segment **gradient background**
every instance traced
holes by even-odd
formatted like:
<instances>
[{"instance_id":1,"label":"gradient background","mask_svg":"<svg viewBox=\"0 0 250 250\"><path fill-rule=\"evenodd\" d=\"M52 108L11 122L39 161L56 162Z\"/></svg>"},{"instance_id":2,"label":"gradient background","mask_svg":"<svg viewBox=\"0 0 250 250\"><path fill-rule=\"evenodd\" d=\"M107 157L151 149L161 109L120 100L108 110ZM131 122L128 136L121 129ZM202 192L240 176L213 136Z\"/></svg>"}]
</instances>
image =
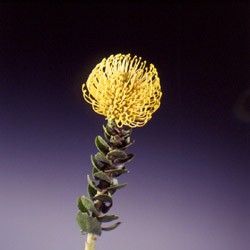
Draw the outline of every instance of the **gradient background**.
<instances>
[{"instance_id":1,"label":"gradient background","mask_svg":"<svg viewBox=\"0 0 250 250\"><path fill-rule=\"evenodd\" d=\"M129 185L114 195L114 204L110 212L119 214L122 225L114 231L104 232L97 242L97 250L124 250L132 249L155 250L250 250L249 179L250 153L250 100L249 47L250 9L247 3L228 3L194 4L124 3L63 4L35 3L0 3L0 250L42 250L46 249L75 250L82 249L86 237L81 235L75 220L77 209L76 201L78 196L86 193L86 175L91 172L90 155L96 153L94 142L95 135L102 134L102 124L106 123L104 117L95 114L82 97L81 86L86 80L93 67L104 57L118 53L133 53L157 66L163 91L162 105L147 125L134 130L132 135L136 142L128 151L136 154L136 158L128 166L130 173L121 177L121 182L128 181Z\"/></svg>"}]
</instances>

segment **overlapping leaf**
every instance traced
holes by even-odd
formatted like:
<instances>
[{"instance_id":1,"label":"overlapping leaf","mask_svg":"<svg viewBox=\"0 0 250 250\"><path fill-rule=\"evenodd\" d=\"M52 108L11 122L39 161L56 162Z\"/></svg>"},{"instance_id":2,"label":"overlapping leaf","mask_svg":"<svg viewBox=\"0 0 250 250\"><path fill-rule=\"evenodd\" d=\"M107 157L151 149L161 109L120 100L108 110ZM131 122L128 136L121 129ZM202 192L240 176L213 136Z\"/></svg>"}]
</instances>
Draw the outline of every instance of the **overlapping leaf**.
<instances>
[{"instance_id":1,"label":"overlapping leaf","mask_svg":"<svg viewBox=\"0 0 250 250\"><path fill-rule=\"evenodd\" d=\"M86 213L79 211L76 219L78 224L80 228L82 233L90 233L95 234L99 236L100 236L102 232L101 223L98 219L90 216Z\"/></svg>"},{"instance_id":2,"label":"overlapping leaf","mask_svg":"<svg viewBox=\"0 0 250 250\"><path fill-rule=\"evenodd\" d=\"M95 144L98 150L105 155L109 152L109 146L105 140L100 136L97 136L95 140Z\"/></svg>"}]
</instances>

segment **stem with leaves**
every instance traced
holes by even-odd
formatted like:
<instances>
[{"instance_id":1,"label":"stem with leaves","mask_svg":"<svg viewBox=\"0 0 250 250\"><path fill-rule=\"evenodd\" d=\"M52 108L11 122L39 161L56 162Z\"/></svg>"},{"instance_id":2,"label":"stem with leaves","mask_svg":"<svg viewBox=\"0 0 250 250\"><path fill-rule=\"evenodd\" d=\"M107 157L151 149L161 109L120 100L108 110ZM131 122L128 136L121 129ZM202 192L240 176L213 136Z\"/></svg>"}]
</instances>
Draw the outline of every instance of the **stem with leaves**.
<instances>
[{"instance_id":1,"label":"stem with leaves","mask_svg":"<svg viewBox=\"0 0 250 250\"><path fill-rule=\"evenodd\" d=\"M83 195L78 198L78 207L77 222L80 228L80 231L84 234L88 234L85 244L85 250L94 250L97 237L101 235L102 231L109 231L114 229L121 224L121 222L117 222L108 226L103 227L102 223L110 222L119 219L118 215L112 214L107 214L113 204L113 200L112 197L117 190L127 185L127 183L119 184L117 177L128 172L128 170L125 165L134 158L134 155L130 153L126 154L125 150L135 142L130 139L132 131L131 127L124 127L118 128L114 120L109 120L107 125L103 127L105 139L100 136L95 137L95 144L98 150L96 154L91 156L92 170L93 181L88 174L87 177L88 185L87 189L89 197Z\"/></svg>"}]
</instances>

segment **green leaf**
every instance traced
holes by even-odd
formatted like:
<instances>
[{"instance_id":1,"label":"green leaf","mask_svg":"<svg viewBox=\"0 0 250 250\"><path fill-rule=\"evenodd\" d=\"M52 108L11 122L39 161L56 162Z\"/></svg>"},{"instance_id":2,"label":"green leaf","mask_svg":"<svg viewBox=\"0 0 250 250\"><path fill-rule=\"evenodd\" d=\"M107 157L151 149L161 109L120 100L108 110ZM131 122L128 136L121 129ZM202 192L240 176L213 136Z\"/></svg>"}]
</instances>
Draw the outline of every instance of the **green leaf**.
<instances>
[{"instance_id":1,"label":"green leaf","mask_svg":"<svg viewBox=\"0 0 250 250\"><path fill-rule=\"evenodd\" d=\"M89 214L89 212L87 208L83 205L81 200L81 196L79 196L78 199L77 204L78 202L78 207L81 212Z\"/></svg>"},{"instance_id":2,"label":"green leaf","mask_svg":"<svg viewBox=\"0 0 250 250\"><path fill-rule=\"evenodd\" d=\"M123 150L115 149L113 150L111 150L107 155L108 158L112 160L122 159L126 159L127 155Z\"/></svg>"},{"instance_id":3,"label":"green leaf","mask_svg":"<svg viewBox=\"0 0 250 250\"><path fill-rule=\"evenodd\" d=\"M90 178L88 174L87 176L88 186L88 193L90 198L93 199L93 198L97 193L97 188L94 183Z\"/></svg>"},{"instance_id":4,"label":"green leaf","mask_svg":"<svg viewBox=\"0 0 250 250\"><path fill-rule=\"evenodd\" d=\"M105 170L105 173L110 173L118 175L118 174L127 173L130 171L124 167L120 169L117 169Z\"/></svg>"},{"instance_id":5,"label":"green leaf","mask_svg":"<svg viewBox=\"0 0 250 250\"><path fill-rule=\"evenodd\" d=\"M124 183L122 184L115 185L108 187L110 188L107 188L108 191L115 190L122 188L126 186L127 186L128 183Z\"/></svg>"},{"instance_id":6,"label":"green leaf","mask_svg":"<svg viewBox=\"0 0 250 250\"><path fill-rule=\"evenodd\" d=\"M110 119L107 123L107 124L106 128L108 132L110 135L114 135L115 134L114 129L114 128L116 125L115 126L115 121L111 120Z\"/></svg>"},{"instance_id":7,"label":"green leaf","mask_svg":"<svg viewBox=\"0 0 250 250\"><path fill-rule=\"evenodd\" d=\"M101 224L97 219L90 216L86 213L81 213L83 212L79 211L76 219L78 224L80 228L82 233L90 233L95 234L100 236L102 232L101 225Z\"/></svg>"},{"instance_id":8,"label":"green leaf","mask_svg":"<svg viewBox=\"0 0 250 250\"><path fill-rule=\"evenodd\" d=\"M92 169L92 175L95 179L101 174L97 174L100 172L103 173L103 170L102 172L100 168L99 170L99 168L96 161L95 162L95 158L91 155L91 159L92 165L93 166ZM100 163L98 164L102 164L104 163ZM101 179L100 177L99 179Z\"/></svg>"},{"instance_id":9,"label":"green leaf","mask_svg":"<svg viewBox=\"0 0 250 250\"><path fill-rule=\"evenodd\" d=\"M105 140L100 136L97 136L95 139L95 144L98 150L105 155L109 152L109 146Z\"/></svg>"},{"instance_id":10,"label":"green leaf","mask_svg":"<svg viewBox=\"0 0 250 250\"><path fill-rule=\"evenodd\" d=\"M95 159L93 155L91 155L91 161L93 168L92 172L93 174L96 172L102 171L101 170L98 165L98 163Z\"/></svg>"},{"instance_id":11,"label":"green leaf","mask_svg":"<svg viewBox=\"0 0 250 250\"><path fill-rule=\"evenodd\" d=\"M97 217L97 220L100 222L109 222L114 220L119 219L119 216L115 215L116 214L112 214L110 215L101 215Z\"/></svg>"},{"instance_id":12,"label":"green leaf","mask_svg":"<svg viewBox=\"0 0 250 250\"><path fill-rule=\"evenodd\" d=\"M111 183L111 180L105 172L101 171L97 172L93 174L94 177L99 179L104 180L109 183Z\"/></svg>"},{"instance_id":13,"label":"green leaf","mask_svg":"<svg viewBox=\"0 0 250 250\"><path fill-rule=\"evenodd\" d=\"M109 231L114 229L118 227L121 223L122 222L118 222L116 223L111 225L107 227L102 227L102 230L105 231Z\"/></svg>"},{"instance_id":14,"label":"green leaf","mask_svg":"<svg viewBox=\"0 0 250 250\"><path fill-rule=\"evenodd\" d=\"M95 207L91 200L89 200L86 196L82 195L80 198L81 202L83 207L85 207L87 211L91 211L95 213L96 214L98 214L99 213L97 209Z\"/></svg>"},{"instance_id":15,"label":"green leaf","mask_svg":"<svg viewBox=\"0 0 250 250\"><path fill-rule=\"evenodd\" d=\"M112 165L112 162L108 159L105 157L105 155L99 152L94 156L94 157L96 161L99 161L107 164Z\"/></svg>"},{"instance_id":16,"label":"green leaf","mask_svg":"<svg viewBox=\"0 0 250 250\"><path fill-rule=\"evenodd\" d=\"M108 195L102 194L104 195L98 195L94 197L93 196L93 200L97 200L101 201L105 203L111 203L112 205L112 198Z\"/></svg>"},{"instance_id":17,"label":"green leaf","mask_svg":"<svg viewBox=\"0 0 250 250\"><path fill-rule=\"evenodd\" d=\"M111 135L108 131L106 127L103 125L104 134L106 139L109 140L110 140Z\"/></svg>"},{"instance_id":18,"label":"green leaf","mask_svg":"<svg viewBox=\"0 0 250 250\"><path fill-rule=\"evenodd\" d=\"M119 149L123 150L127 149L129 147L134 144L135 140L132 141L127 144L126 144L122 147Z\"/></svg>"},{"instance_id":19,"label":"green leaf","mask_svg":"<svg viewBox=\"0 0 250 250\"><path fill-rule=\"evenodd\" d=\"M121 158L114 160L114 162L115 164L120 163L128 163L129 162L135 157L134 154L130 153L128 154L127 154L125 158L121 159Z\"/></svg>"}]
</instances>

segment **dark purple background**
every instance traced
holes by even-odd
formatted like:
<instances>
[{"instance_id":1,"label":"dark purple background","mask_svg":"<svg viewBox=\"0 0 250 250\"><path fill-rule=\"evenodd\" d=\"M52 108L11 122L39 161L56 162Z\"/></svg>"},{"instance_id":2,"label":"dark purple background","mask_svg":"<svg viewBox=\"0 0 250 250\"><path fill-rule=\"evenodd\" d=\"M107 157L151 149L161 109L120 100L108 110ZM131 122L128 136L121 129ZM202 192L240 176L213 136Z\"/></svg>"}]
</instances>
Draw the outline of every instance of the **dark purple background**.
<instances>
[{"instance_id":1,"label":"dark purple background","mask_svg":"<svg viewBox=\"0 0 250 250\"><path fill-rule=\"evenodd\" d=\"M126 181L130 184L114 195L114 204L110 212L119 214L122 225L112 232L104 232L97 242L97 249L122 250L134 249L155 250L249 250L249 239L250 223L249 212L250 120L249 29L250 25L249 4L228 2L219 4L186 4L176 3L168 4L126 3L64 4L0 3L0 226L0 249L5 250L69 250L83 249L85 237L81 235L75 220L77 211L76 200L79 195L86 194L86 175L91 173L90 155L95 153L94 140L95 136L102 133L102 124L106 124L104 117L97 115L82 98L81 86L86 80L93 67L104 57L118 53L136 54L156 66L160 76L163 93L161 106L148 124L133 131L133 137L137 142L128 150L136 154L135 160L128 165L130 173L121 177L121 182Z\"/></svg>"}]
</instances>

